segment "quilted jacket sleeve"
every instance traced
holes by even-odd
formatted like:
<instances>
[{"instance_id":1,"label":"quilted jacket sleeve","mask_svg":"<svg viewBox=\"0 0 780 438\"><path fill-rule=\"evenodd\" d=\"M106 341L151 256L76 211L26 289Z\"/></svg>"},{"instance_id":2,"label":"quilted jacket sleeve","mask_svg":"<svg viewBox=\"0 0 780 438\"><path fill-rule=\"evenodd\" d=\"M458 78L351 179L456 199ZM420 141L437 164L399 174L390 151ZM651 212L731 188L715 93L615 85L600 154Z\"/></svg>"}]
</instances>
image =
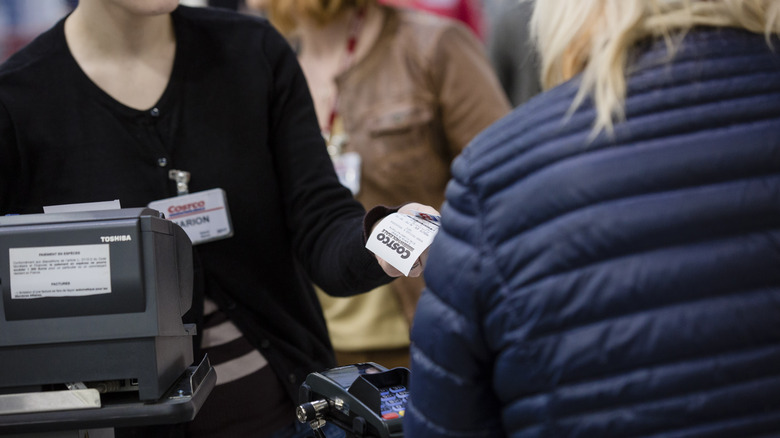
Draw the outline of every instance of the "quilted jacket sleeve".
<instances>
[{"instance_id":1,"label":"quilted jacket sleeve","mask_svg":"<svg viewBox=\"0 0 780 438\"><path fill-rule=\"evenodd\" d=\"M500 433L500 408L491 389L491 361L480 323L480 292L497 287L496 281L484 285L484 279L496 279L490 254L483 253L480 243L482 233L478 214L480 207L474 194L469 191L468 180L458 180L457 175L463 175L470 151L466 149L463 159L456 161L456 176L448 187L448 203L444 205L442 227L431 249L429 260L439 260L426 266L427 289L422 295L413 327L412 361L413 367L411 390L413 395L407 409L405 427L405 437L445 438L465 435L471 437L492 437ZM453 274L451 266L464 267Z\"/></svg>"}]
</instances>

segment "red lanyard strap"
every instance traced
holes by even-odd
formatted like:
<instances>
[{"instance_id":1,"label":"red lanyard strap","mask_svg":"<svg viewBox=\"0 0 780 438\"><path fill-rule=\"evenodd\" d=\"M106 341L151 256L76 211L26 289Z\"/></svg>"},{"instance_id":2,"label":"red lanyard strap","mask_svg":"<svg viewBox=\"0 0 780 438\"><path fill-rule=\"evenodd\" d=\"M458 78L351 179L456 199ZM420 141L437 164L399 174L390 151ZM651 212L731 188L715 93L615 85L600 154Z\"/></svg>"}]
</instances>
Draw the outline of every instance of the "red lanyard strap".
<instances>
[{"instance_id":1,"label":"red lanyard strap","mask_svg":"<svg viewBox=\"0 0 780 438\"><path fill-rule=\"evenodd\" d=\"M365 8L362 7L356 10L356 14L351 23L347 40L345 56L341 71L344 71L353 64L358 40L365 17ZM336 93L331 109L325 129L323 129L323 136L327 139L331 136L333 127L338 114L337 108L338 104L338 93Z\"/></svg>"}]
</instances>

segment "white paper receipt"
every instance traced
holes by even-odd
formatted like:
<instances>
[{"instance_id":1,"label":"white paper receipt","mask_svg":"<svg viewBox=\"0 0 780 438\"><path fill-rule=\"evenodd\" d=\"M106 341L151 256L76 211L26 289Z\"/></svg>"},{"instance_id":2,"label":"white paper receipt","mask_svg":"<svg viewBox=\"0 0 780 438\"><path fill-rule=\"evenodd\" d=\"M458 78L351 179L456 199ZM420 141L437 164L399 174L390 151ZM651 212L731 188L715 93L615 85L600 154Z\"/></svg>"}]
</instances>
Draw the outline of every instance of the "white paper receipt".
<instances>
[{"instance_id":1,"label":"white paper receipt","mask_svg":"<svg viewBox=\"0 0 780 438\"><path fill-rule=\"evenodd\" d=\"M109 244L14 248L8 249L11 268L10 285L12 299L28 299L52 297L61 297L84 296L111 293L111 281Z\"/></svg>"},{"instance_id":2,"label":"white paper receipt","mask_svg":"<svg viewBox=\"0 0 780 438\"><path fill-rule=\"evenodd\" d=\"M393 213L380 221L374 228L365 247L407 276L420 256L431 244L439 229L439 217L422 213L416 213L412 215L401 213Z\"/></svg>"}]
</instances>

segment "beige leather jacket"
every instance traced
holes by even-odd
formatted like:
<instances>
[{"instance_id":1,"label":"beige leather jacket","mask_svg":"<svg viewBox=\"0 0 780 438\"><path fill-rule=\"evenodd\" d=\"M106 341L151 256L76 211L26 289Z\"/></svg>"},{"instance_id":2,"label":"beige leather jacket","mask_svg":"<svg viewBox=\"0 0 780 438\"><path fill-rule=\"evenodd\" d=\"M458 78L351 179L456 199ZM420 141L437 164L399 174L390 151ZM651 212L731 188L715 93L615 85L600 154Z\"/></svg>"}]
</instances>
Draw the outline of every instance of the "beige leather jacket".
<instances>
[{"instance_id":1,"label":"beige leather jacket","mask_svg":"<svg viewBox=\"0 0 780 438\"><path fill-rule=\"evenodd\" d=\"M445 187L450 177L450 163L475 135L510 111L510 105L484 52L484 47L469 29L458 22L415 11L383 7L385 14L384 28L369 54L336 78L339 97L338 111L350 140L343 150L358 152L362 159L360 191L356 198L369 208L379 204L393 206L414 201L440 208L444 200ZM391 283L409 320L424 286L422 278L401 278Z\"/></svg>"}]
</instances>

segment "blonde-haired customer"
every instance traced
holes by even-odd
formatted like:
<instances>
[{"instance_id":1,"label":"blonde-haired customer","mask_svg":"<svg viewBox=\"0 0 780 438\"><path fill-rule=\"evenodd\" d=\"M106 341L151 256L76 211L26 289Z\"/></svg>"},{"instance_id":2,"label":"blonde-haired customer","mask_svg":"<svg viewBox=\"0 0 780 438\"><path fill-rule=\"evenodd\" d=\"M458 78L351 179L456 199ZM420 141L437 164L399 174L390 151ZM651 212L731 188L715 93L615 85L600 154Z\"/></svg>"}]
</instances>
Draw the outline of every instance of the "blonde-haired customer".
<instances>
[{"instance_id":1,"label":"blonde-haired customer","mask_svg":"<svg viewBox=\"0 0 780 438\"><path fill-rule=\"evenodd\" d=\"M780 426L780 195L780 2L773 0L538 0L532 21L542 60L545 91L479 135L455 161L442 215L442 227L430 251L425 276L427 288L419 302L413 328L411 396L404 421L405 437L724 437L775 436Z\"/></svg>"},{"instance_id":2,"label":"blonde-haired customer","mask_svg":"<svg viewBox=\"0 0 780 438\"><path fill-rule=\"evenodd\" d=\"M371 0L261 0L271 22L292 40L311 90L319 122L340 176L363 205L400 205L408 198L438 208L444 200L445 185L450 178L450 161L461 152L476 134L509 112L510 105L485 54L481 43L468 28L459 22L416 11L396 9ZM332 297L320 290L319 294L338 361L342 364L373 361L389 367L409 366L409 327L416 303L424 287L423 278L400 278L361 297Z\"/></svg>"}]
</instances>

